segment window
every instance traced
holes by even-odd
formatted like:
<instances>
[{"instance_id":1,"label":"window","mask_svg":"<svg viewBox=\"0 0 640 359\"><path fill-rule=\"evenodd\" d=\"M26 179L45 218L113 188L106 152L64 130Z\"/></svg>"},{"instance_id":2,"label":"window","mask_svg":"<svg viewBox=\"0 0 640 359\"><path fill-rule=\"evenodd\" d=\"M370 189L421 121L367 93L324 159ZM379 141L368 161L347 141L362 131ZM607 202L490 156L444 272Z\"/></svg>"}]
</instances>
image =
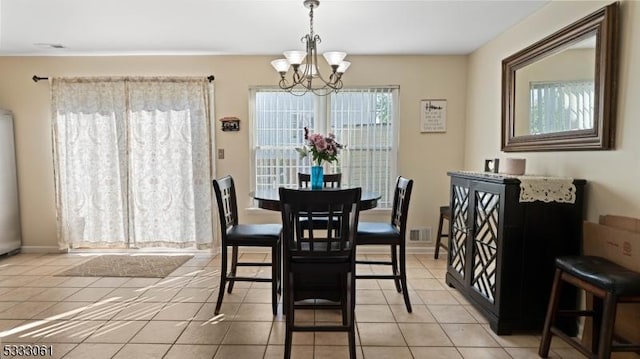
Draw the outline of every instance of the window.
<instances>
[{"instance_id":1,"label":"window","mask_svg":"<svg viewBox=\"0 0 640 359\"><path fill-rule=\"evenodd\" d=\"M589 129L593 128L595 94L594 93L594 82L590 80L582 80L578 81L542 82L531 82L530 87L530 134L536 134Z\"/></svg>"},{"instance_id":2,"label":"window","mask_svg":"<svg viewBox=\"0 0 640 359\"><path fill-rule=\"evenodd\" d=\"M297 187L297 172L309 172L310 163L308 158L300 159L294 148L303 145L304 127L308 127L311 131L325 134L329 132L335 133L338 141L346 146L336 163L326 172L341 172L343 186L356 186L382 194L379 208L390 208L392 204L396 172L398 87L376 87L372 88L344 89L339 92L323 97L308 93L297 96L275 89L251 89L251 100L253 140L252 185L255 189L277 188L281 186L290 187Z\"/></svg>"}]
</instances>

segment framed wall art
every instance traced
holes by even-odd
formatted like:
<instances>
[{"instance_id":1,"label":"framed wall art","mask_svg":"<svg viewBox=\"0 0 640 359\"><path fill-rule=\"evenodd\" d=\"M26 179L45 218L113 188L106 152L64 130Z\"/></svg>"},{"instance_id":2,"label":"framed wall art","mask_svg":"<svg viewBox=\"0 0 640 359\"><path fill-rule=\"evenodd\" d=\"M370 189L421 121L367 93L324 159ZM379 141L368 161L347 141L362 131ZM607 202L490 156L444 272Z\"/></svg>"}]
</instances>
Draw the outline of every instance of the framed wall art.
<instances>
[{"instance_id":1,"label":"framed wall art","mask_svg":"<svg viewBox=\"0 0 640 359\"><path fill-rule=\"evenodd\" d=\"M446 132L447 99L425 99L420 101L421 110L420 113L420 132L425 133L442 132Z\"/></svg>"},{"instance_id":2,"label":"framed wall art","mask_svg":"<svg viewBox=\"0 0 640 359\"><path fill-rule=\"evenodd\" d=\"M224 132L230 131L235 132L240 130L240 122L239 118L235 117L224 117L220 119L222 127L222 131L226 131Z\"/></svg>"}]
</instances>

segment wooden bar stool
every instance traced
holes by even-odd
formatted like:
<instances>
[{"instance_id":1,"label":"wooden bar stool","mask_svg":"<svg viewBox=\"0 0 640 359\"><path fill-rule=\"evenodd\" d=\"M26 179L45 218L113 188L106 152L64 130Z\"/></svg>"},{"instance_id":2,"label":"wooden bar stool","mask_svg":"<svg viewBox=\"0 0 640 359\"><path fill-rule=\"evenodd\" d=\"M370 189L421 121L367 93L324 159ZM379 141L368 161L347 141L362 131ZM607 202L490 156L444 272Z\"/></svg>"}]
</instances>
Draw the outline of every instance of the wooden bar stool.
<instances>
[{"instance_id":1,"label":"wooden bar stool","mask_svg":"<svg viewBox=\"0 0 640 359\"><path fill-rule=\"evenodd\" d=\"M440 247L441 247L448 251L448 247L447 244L443 243L441 239L444 237L447 238L449 237L449 233L443 233L443 223L445 218L448 221L450 221L451 213L449 206L440 206L440 212L438 229L435 247L434 259L438 259Z\"/></svg>"},{"instance_id":2,"label":"wooden bar stool","mask_svg":"<svg viewBox=\"0 0 640 359\"><path fill-rule=\"evenodd\" d=\"M616 264L603 258L591 256L556 257L556 270L538 354L545 359L548 355L552 336L555 335L562 339L589 358L600 359L610 358L611 352L631 352L640 350L640 343L628 344L613 344L613 336L616 313L618 303L640 303L640 274ZM556 315L585 316L593 317L593 330L591 351L555 326ZM571 284L594 295L594 310L559 310L560 294L562 286L564 282Z\"/></svg>"}]
</instances>

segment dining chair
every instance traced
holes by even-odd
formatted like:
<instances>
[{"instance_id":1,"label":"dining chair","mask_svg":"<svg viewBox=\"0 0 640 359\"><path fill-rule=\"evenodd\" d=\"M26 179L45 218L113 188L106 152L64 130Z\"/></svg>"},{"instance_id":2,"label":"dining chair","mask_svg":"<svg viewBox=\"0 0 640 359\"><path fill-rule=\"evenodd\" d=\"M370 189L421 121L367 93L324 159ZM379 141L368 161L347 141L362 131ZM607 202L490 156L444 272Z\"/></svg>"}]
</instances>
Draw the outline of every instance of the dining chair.
<instances>
[{"instance_id":1,"label":"dining chair","mask_svg":"<svg viewBox=\"0 0 640 359\"><path fill-rule=\"evenodd\" d=\"M388 275L382 274L365 274L356 276L357 279L393 279L398 292L403 293L405 305L410 314L412 311L408 291L406 276L406 252L405 243L406 225L411 194L413 184L413 180L398 176L394 193L393 205L390 222L360 222L357 229L356 242L357 245L382 245L390 247L390 261L366 260L356 260L356 264L381 265L387 265L391 266L392 274Z\"/></svg>"},{"instance_id":2,"label":"dining chair","mask_svg":"<svg viewBox=\"0 0 640 359\"><path fill-rule=\"evenodd\" d=\"M341 173L335 173L333 174L325 174L323 177L324 184L324 188L341 188ZM298 172L298 180L299 188L310 188L310 174L306 173L302 173ZM327 219L326 215L313 216L314 228L319 228L327 226ZM306 224L307 220L301 221L303 228L309 227Z\"/></svg>"},{"instance_id":3,"label":"dining chair","mask_svg":"<svg viewBox=\"0 0 640 359\"><path fill-rule=\"evenodd\" d=\"M333 191L313 191L279 188L283 233L283 306L286 317L285 348L285 359L291 358L292 333L297 331L348 332L350 358L356 359L355 344L355 236L359 213L358 206L361 194L361 188L344 189ZM324 322L319 325L295 322L296 309L340 309L342 316L341 323ZM311 216L318 211L328 214L328 224L326 228L303 227L300 220L307 219L312 225ZM333 230L337 226L341 227L339 231Z\"/></svg>"},{"instance_id":4,"label":"dining chair","mask_svg":"<svg viewBox=\"0 0 640 359\"><path fill-rule=\"evenodd\" d=\"M220 223L222 243L221 252L221 271L219 292L215 310L215 315L219 314L223 299L226 284L229 283L227 292L231 294L235 282L243 281L260 282L271 282L272 290L272 307L273 315L277 315L278 295L280 283L280 273L281 263L280 250L281 224L240 224L238 219L237 200L234 182L232 176L227 176L212 181L217 200ZM271 247L271 262L239 262L238 257L238 247ZM243 276L237 275L237 267L262 267L271 266L271 278ZM232 250L231 266L227 273L228 251L229 246Z\"/></svg>"},{"instance_id":5,"label":"dining chair","mask_svg":"<svg viewBox=\"0 0 640 359\"><path fill-rule=\"evenodd\" d=\"M341 173L335 173L333 174L324 174L323 178L324 182L324 188L341 188ZM310 185L310 179L311 175L307 173L302 173L298 172L298 184L300 188L308 188Z\"/></svg>"}]
</instances>

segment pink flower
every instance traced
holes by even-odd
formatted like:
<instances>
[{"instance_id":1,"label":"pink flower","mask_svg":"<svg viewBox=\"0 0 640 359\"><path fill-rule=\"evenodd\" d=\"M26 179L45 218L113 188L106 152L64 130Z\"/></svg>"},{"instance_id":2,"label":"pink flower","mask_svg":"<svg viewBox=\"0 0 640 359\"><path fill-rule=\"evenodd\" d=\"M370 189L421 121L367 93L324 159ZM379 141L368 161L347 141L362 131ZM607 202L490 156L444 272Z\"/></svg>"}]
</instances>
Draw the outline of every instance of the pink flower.
<instances>
[{"instance_id":1,"label":"pink flower","mask_svg":"<svg viewBox=\"0 0 640 359\"><path fill-rule=\"evenodd\" d=\"M321 151L325 151L327 148L327 141L321 136L318 138L317 138L314 144L317 150Z\"/></svg>"},{"instance_id":2,"label":"pink flower","mask_svg":"<svg viewBox=\"0 0 640 359\"><path fill-rule=\"evenodd\" d=\"M295 148L301 156L301 158L305 157L311 152L313 162L314 162L321 166L322 161L333 162L338 160L337 156L340 148L341 150L344 146L337 142L333 133L330 133L326 136L316 133L309 133L308 128L304 127L304 135L306 146L302 148Z\"/></svg>"}]
</instances>

